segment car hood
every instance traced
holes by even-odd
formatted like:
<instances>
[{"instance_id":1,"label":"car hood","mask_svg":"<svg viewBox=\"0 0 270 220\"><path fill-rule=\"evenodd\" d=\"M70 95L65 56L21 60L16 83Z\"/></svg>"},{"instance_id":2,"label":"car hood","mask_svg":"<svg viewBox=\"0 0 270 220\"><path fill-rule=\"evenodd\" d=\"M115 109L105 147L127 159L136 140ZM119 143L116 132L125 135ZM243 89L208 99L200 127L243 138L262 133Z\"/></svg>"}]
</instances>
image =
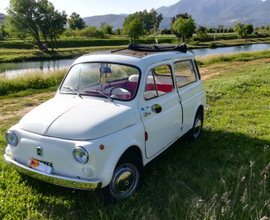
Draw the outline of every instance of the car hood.
<instances>
[{"instance_id":1,"label":"car hood","mask_svg":"<svg viewBox=\"0 0 270 220\"><path fill-rule=\"evenodd\" d=\"M55 97L34 109L24 116L19 123L19 127L24 130L42 135L66 139L77 140L86 140L99 138L110 134L130 126L136 123L135 114L130 107L129 107L111 102L106 102L103 100L74 98L66 97Z\"/></svg>"}]
</instances>

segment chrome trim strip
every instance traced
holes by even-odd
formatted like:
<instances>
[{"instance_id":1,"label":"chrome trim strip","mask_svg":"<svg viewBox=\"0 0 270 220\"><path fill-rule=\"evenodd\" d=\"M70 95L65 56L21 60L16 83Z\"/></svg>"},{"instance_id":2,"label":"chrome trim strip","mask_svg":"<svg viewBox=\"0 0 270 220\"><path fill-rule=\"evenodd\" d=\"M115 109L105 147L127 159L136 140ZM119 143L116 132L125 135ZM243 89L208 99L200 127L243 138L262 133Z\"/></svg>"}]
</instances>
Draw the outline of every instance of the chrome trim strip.
<instances>
[{"instance_id":1,"label":"chrome trim strip","mask_svg":"<svg viewBox=\"0 0 270 220\"><path fill-rule=\"evenodd\" d=\"M99 180L88 181L86 180L72 178L56 175L43 173L39 171L33 169L19 163L11 159L8 155L4 154L4 160L19 172L31 177L47 182L52 184L66 187L71 188L87 190L97 189L101 188L101 181Z\"/></svg>"}]
</instances>

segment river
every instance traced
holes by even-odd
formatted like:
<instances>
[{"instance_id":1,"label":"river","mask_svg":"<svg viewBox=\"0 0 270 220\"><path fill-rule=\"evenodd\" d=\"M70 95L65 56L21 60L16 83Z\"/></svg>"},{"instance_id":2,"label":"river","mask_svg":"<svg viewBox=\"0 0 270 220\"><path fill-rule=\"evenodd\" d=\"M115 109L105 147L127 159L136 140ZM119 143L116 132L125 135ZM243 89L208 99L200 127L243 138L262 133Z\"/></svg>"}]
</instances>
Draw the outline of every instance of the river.
<instances>
[{"instance_id":1,"label":"river","mask_svg":"<svg viewBox=\"0 0 270 220\"><path fill-rule=\"evenodd\" d=\"M49 70L59 69L64 68L69 68L69 66L73 63L75 59L60 59L62 60L42 61L32 61L8 63L0 63L0 74L4 74L8 77L9 77L25 72L38 70L42 70L45 72ZM261 50L270 49L270 44L256 44L252 45L240 46L229 47L225 47L213 49L200 49L188 50L196 56L204 56L209 54L220 53L229 53L245 51L250 51Z\"/></svg>"}]
</instances>

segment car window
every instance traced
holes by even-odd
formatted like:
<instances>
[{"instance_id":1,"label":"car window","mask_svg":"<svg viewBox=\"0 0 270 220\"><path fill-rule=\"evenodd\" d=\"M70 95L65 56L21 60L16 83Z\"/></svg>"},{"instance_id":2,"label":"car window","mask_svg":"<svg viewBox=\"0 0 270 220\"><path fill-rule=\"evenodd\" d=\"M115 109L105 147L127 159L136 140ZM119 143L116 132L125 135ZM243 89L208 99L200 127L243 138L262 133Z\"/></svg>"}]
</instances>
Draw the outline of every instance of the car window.
<instances>
[{"instance_id":1,"label":"car window","mask_svg":"<svg viewBox=\"0 0 270 220\"><path fill-rule=\"evenodd\" d=\"M121 64L109 63L81 63L73 66L70 70L61 87L61 93L72 93L76 92L77 94L91 96L98 96L104 98L109 97L114 99L123 100L131 100L135 95L138 88L140 73L139 69L132 66L125 65Z\"/></svg>"},{"instance_id":2,"label":"car window","mask_svg":"<svg viewBox=\"0 0 270 220\"><path fill-rule=\"evenodd\" d=\"M187 61L182 61L174 63L174 69L177 83L177 87L180 88L191 83L196 81L197 79L196 74L194 68L194 67L191 60L185 60Z\"/></svg>"},{"instance_id":3,"label":"car window","mask_svg":"<svg viewBox=\"0 0 270 220\"><path fill-rule=\"evenodd\" d=\"M147 100L163 95L172 91L174 86L173 85L172 74L171 67L168 65L164 65L155 68L149 71L147 77L145 89L144 94L144 98Z\"/></svg>"}]
</instances>

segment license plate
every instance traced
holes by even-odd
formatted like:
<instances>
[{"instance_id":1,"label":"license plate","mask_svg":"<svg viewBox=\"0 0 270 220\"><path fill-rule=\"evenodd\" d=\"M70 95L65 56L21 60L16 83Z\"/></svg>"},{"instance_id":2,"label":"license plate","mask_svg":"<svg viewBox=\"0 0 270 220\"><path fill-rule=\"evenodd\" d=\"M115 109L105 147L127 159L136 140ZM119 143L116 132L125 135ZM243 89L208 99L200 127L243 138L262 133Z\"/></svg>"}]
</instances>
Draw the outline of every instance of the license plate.
<instances>
[{"instance_id":1,"label":"license plate","mask_svg":"<svg viewBox=\"0 0 270 220\"><path fill-rule=\"evenodd\" d=\"M53 166L47 165L51 163L44 164L46 163L43 162L33 158L29 158L28 163L29 167L34 169L45 173L50 174L52 173L52 167Z\"/></svg>"}]
</instances>

